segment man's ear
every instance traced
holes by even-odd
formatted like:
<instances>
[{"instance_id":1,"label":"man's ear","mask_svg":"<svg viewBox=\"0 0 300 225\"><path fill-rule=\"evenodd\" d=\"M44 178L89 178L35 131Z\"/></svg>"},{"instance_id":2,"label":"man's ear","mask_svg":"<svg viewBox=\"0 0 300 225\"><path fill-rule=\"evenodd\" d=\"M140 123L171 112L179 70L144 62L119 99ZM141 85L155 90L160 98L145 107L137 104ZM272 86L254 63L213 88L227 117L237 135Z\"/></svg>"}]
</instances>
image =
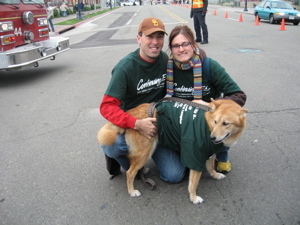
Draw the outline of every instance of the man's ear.
<instances>
[{"instance_id":1,"label":"man's ear","mask_svg":"<svg viewBox=\"0 0 300 225\"><path fill-rule=\"evenodd\" d=\"M136 41L137 39L138 44L140 44L140 41L141 37L138 33L136 36Z\"/></svg>"}]
</instances>

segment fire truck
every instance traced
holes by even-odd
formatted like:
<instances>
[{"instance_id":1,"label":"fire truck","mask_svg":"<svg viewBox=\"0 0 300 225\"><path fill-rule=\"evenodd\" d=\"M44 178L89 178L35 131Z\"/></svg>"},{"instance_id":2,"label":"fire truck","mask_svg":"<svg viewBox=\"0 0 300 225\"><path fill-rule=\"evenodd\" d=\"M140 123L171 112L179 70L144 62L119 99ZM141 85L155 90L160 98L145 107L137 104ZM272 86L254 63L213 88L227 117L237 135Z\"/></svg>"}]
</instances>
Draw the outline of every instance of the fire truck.
<instances>
[{"instance_id":1,"label":"fire truck","mask_svg":"<svg viewBox=\"0 0 300 225\"><path fill-rule=\"evenodd\" d=\"M54 60L56 55L64 52L70 49L69 44L69 38L57 36L50 37L49 32L46 7L44 0L0 0L0 70L15 70L33 66L38 67L38 63L40 60L49 59Z\"/></svg>"}]
</instances>

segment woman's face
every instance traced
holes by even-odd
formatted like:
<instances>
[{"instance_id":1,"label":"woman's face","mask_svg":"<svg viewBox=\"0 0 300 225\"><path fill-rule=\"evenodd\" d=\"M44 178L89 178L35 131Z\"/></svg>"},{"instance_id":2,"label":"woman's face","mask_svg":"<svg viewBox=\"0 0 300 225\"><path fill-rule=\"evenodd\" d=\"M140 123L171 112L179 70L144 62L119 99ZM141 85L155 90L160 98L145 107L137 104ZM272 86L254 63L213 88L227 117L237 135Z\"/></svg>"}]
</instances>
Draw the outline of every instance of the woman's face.
<instances>
[{"instance_id":1,"label":"woman's face","mask_svg":"<svg viewBox=\"0 0 300 225\"><path fill-rule=\"evenodd\" d=\"M192 57L194 53L194 49L191 43L183 34L178 34L173 40L171 44L171 51L173 55L176 60L182 63L187 63Z\"/></svg>"}]
</instances>

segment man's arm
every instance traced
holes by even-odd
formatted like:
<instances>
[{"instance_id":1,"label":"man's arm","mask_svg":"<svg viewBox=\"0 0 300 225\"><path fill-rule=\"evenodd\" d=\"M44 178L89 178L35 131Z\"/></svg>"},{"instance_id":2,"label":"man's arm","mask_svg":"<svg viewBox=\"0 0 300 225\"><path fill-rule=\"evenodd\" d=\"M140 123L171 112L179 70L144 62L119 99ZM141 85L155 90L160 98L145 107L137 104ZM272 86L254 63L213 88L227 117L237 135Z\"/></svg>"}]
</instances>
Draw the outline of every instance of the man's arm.
<instances>
[{"instance_id":1,"label":"man's arm","mask_svg":"<svg viewBox=\"0 0 300 225\"><path fill-rule=\"evenodd\" d=\"M206 15L208 4L208 0L204 0L203 2L204 6L203 5L202 15Z\"/></svg>"},{"instance_id":2,"label":"man's arm","mask_svg":"<svg viewBox=\"0 0 300 225\"><path fill-rule=\"evenodd\" d=\"M103 117L114 124L120 127L125 128L130 128L134 129L134 126L137 119L133 117L129 114L125 112L120 108L121 102L121 101L115 98L108 95L104 95L103 99L100 105L100 112Z\"/></svg>"},{"instance_id":3,"label":"man's arm","mask_svg":"<svg viewBox=\"0 0 300 225\"><path fill-rule=\"evenodd\" d=\"M156 122L156 118L152 118L138 119L133 117L129 114L125 112L120 108L121 102L121 101L108 95L104 95L103 99L100 105L100 112L103 117L114 124L120 127L125 128L130 128L134 129L138 131L146 137L150 139L155 136L157 132L157 128L152 123Z\"/></svg>"}]
</instances>

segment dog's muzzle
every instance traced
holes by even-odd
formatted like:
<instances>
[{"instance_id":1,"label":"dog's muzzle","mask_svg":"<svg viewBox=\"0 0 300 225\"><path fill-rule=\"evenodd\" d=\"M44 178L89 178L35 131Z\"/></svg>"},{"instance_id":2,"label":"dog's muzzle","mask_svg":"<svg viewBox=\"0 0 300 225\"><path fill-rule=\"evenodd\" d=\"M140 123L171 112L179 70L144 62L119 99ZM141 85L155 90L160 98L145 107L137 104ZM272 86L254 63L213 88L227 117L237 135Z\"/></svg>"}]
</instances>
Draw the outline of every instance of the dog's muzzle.
<instances>
[{"instance_id":1,"label":"dog's muzzle","mask_svg":"<svg viewBox=\"0 0 300 225\"><path fill-rule=\"evenodd\" d=\"M210 137L211 141L215 144L220 144L221 143L230 136L230 133L227 133L225 137L223 139L219 140L217 140L217 137L212 135Z\"/></svg>"}]
</instances>

